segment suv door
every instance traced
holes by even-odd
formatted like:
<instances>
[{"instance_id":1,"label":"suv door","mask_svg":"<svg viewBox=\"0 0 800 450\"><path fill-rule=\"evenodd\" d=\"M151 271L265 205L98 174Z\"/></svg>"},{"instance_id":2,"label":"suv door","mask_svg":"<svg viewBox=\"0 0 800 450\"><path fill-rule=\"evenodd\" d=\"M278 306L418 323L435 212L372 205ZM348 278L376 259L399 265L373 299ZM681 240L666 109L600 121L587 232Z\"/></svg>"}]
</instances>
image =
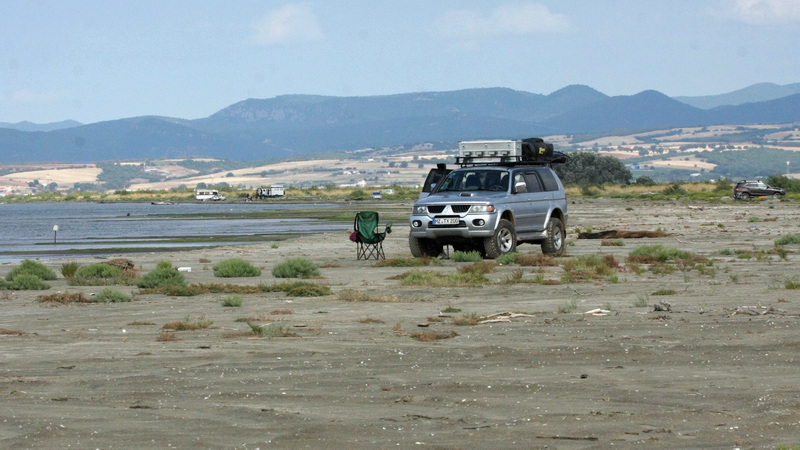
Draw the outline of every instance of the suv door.
<instances>
[{"instance_id":1,"label":"suv door","mask_svg":"<svg viewBox=\"0 0 800 450\"><path fill-rule=\"evenodd\" d=\"M509 208L515 217L515 230L518 235L530 232L543 230L552 195L546 191L545 186L534 168L515 170L512 175L512 191L513 199L510 203Z\"/></svg>"},{"instance_id":2,"label":"suv door","mask_svg":"<svg viewBox=\"0 0 800 450\"><path fill-rule=\"evenodd\" d=\"M427 197L438 184L453 170L447 169L445 164L439 163L436 168L430 170L423 185L422 190L419 196L419 200L420 199Z\"/></svg>"}]
</instances>

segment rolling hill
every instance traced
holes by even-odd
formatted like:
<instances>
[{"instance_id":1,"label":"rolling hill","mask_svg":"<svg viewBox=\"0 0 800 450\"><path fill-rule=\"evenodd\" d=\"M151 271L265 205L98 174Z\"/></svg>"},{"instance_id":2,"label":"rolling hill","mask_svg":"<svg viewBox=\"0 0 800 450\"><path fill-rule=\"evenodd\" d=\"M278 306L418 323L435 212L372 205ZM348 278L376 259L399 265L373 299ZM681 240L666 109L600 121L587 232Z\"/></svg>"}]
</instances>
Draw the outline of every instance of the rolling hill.
<instances>
[{"instance_id":1,"label":"rolling hill","mask_svg":"<svg viewBox=\"0 0 800 450\"><path fill-rule=\"evenodd\" d=\"M69 127L55 127L47 131L23 127L0 128L0 162L51 161L82 163L113 160L206 157L247 161L289 157L308 153L353 150L363 148L402 147L426 142L446 146L463 139L498 138L520 138L539 135L601 133L612 131L733 124L786 123L800 122L800 94L794 93L767 100L703 109L651 90L628 96L608 96L584 85L571 85L545 96L500 87L442 92L428 92L366 97L339 97L304 95L289 95L266 99L250 99L235 103L206 118L192 120L155 116L136 117ZM798 85L786 85L789 93Z\"/></svg>"}]
</instances>

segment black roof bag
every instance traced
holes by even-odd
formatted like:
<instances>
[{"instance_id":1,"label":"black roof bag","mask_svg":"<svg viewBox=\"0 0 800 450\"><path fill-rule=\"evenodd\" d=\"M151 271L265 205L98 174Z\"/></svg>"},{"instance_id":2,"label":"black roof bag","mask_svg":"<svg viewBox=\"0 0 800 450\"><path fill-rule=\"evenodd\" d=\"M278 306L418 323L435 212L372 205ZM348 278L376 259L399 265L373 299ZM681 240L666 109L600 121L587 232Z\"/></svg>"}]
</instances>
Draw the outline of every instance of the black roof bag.
<instances>
[{"instance_id":1,"label":"black roof bag","mask_svg":"<svg viewBox=\"0 0 800 450\"><path fill-rule=\"evenodd\" d=\"M543 138L528 138L522 140L522 156L524 160L547 160L552 159L554 151L553 144L544 142Z\"/></svg>"}]
</instances>

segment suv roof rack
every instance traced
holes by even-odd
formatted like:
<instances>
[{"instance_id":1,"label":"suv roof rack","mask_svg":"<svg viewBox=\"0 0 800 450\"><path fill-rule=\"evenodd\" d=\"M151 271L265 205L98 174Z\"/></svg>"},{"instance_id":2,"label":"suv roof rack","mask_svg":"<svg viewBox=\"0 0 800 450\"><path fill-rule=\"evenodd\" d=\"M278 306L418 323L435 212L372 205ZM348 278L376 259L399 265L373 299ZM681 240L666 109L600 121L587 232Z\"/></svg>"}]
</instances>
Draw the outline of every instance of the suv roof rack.
<instances>
[{"instance_id":1,"label":"suv roof rack","mask_svg":"<svg viewBox=\"0 0 800 450\"><path fill-rule=\"evenodd\" d=\"M542 138L530 138L521 140L491 140L463 141L459 142L459 154L456 158L456 163L462 167L471 165L475 166L480 165L544 165L548 166L555 163L563 163L567 162L567 156L561 152L554 152L552 144L544 142Z\"/></svg>"}]
</instances>

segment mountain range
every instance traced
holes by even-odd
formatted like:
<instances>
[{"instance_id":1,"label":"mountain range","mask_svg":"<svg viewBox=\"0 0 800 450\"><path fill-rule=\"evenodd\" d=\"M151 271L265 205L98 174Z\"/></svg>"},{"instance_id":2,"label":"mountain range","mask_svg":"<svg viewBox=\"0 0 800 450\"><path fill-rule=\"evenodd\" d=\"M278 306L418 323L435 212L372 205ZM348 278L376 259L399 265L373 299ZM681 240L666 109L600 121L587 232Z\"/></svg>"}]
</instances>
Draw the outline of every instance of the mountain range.
<instances>
[{"instance_id":1,"label":"mountain range","mask_svg":"<svg viewBox=\"0 0 800 450\"><path fill-rule=\"evenodd\" d=\"M40 126L26 122L18 124L0 124L0 162L54 161L76 163L116 160L194 157L211 157L244 161L282 158L315 152L335 152L369 148L409 146L425 142L452 145L459 140L499 138L511 139L558 134L569 135L723 124L800 123L800 83L782 86L769 83L761 83L732 93L715 96L671 98L653 89L628 96L608 96L588 86L571 85L547 95L502 88L481 88L442 92L427 92L365 97L341 97L306 95L287 95L266 99L248 99L229 106L206 118L191 120L157 116L144 116L86 124L67 121Z\"/></svg>"}]
</instances>

